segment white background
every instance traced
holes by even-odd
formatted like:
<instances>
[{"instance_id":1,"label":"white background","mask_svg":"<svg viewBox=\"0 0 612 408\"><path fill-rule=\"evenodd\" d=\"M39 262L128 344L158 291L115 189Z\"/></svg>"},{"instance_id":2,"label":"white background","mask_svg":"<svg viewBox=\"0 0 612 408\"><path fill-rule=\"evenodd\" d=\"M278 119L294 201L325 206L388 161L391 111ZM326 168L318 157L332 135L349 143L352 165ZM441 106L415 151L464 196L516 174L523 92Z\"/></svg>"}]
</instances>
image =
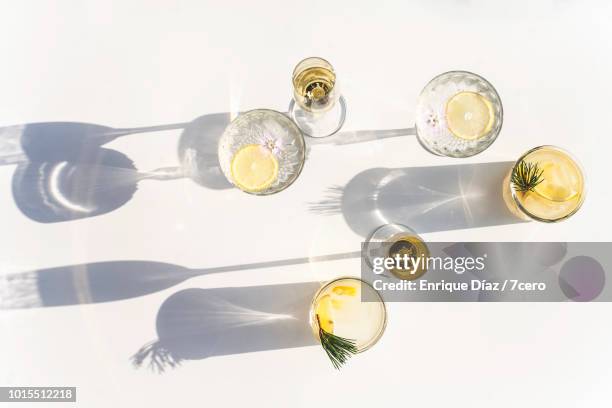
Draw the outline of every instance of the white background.
<instances>
[{"instance_id":1,"label":"white background","mask_svg":"<svg viewBox=\"0 0 612 408\"><path fill-rule=\"evenodd\" d=\"M323 199L330 186L344 186L357 174L372 167L400 168L513 160L534 145L553 144L567 148L582 160L588 175L589 195L581 211L569 221L553 225L530 223L424 233L427 240L543 240L610 241L610 96L612 92L612 8L607 1L399 1L395 2L269 1L2 1L0 16L0 126L49 121L87 122L120 128L186 122L205 114L260 108L286 109L291 95L290 73L301 58L319 54L334 63L350 110L343 132L412 127L417 95L430 78L446 70L463 69L481 74L497 87L505 109L504 126L498 139L485 153L463 160L432 156L410 136L345 145L313 146L301 177L287 191L268 197L251 196L236 190L209 190L187 179L168 181L143 180L131 201L111 213L77 221L43 224L28 219L17 209L10 188L15 165L0 166L0 275L67 265L107 261L138 260L165 262L195 269L357 251L363 237L350 228L342 214L323 215L309 211L310 203ZM341 372L335 372L319 346L297 347L195 359L160 374L131 366L130 355L156 337L156 315L163 302L174 293L190 288L214 288L322 281L335 276L359 274L359 259L235 271L199 276L154 293L113 302L0 311L0 385L69 385L78 387L78 407L257 406L290 407L335 406L610 407L612 329L609 304L389 303L389 327L380 342L371 350L355 358ZM181 130L126 136L106 146L129 155L139 170L178 165L177 145Z\"/></svg>"}]
</instances>

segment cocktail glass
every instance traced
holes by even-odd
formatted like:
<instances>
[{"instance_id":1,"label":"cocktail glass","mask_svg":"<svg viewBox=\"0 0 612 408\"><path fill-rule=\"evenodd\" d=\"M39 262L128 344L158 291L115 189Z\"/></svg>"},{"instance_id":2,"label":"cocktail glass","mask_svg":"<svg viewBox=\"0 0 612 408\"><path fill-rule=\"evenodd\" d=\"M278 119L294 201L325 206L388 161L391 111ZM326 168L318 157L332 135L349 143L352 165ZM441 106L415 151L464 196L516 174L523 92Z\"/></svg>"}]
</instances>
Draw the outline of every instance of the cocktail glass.
<instances>
[{"instance_id":1,"label":"cocktail glass","mask_svg":"<svg viewBox=\"0 0 612 408\"><path fill-rule=\"evenodd\" d=\"M221 169L228 181L243 191L251 194L264 195L276 193L286 188L296 180L302 169L305 159L305 143L301 132L295 124L285 115L276 111L265 109L251 110L240 115L229 124L220 139L218 149L218 156Z\"/></svg>"},{"instance_id":2,"label":"cocktail glass","mask_svg":"<svg viewBox=\"0 0 612 408\"><path fill-rule=\"evenodd\" d=\"M439 155L459 158L472 156L483 151L493 143L500 132L503 120L503 111L500 98L493 86L481 76L466 71L451 71L437 76L428 83L422 91L418 99L416 113L416 131L418 140L424 148L433 153Z\"/></svg>"},{"instance_id":3,"label":"cocktail glass","mask_svg":"<svg viewBox=\"0 0 612 408\"><path fill-rule=\"evenodd\" d=\"M310 310L310 323L315 335L322 343L329 355L324 336L332 335L351 342L354 346L354 350L351 354L360 353L372 347L381 337L386 327L387 317L385 304L380 294L368 283L358 278L352 277L340 277L323 285L314 295ZM337 368L345 361L338 362L331 358Z\"/></svg>"},{"instance_id":4,"label":"cocktail glass","mask_svg":"<svg viewBox=\"0 0 612 408\"><path fill-rule=\"evenodd\" d=\"M564 149L549 144L531 149L520 157L504 179L503 186L503 197L510 211L518 217L524 220L534 220L544 222L557 222L568 218L577 212L583 203L586 195L586 182L584 172L577 159Z\"/></svg>"}]
</instances>

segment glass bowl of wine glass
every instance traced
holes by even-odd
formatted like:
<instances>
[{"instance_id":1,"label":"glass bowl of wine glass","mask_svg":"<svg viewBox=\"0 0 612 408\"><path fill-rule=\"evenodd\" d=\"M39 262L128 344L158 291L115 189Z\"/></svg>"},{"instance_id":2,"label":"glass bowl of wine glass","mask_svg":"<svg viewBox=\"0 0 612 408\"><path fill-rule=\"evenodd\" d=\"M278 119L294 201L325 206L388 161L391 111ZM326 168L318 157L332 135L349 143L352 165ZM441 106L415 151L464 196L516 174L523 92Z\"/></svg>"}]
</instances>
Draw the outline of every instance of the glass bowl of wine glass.
<instances>
[{"instance_id":1,"label":"glass bowl of wine glass","mask_svg":"<svg viewBox=\"0 0 612 408\"><path fill-rule=\"evenodd\" d=\"M367 238L364 247L364 259L369 267L374 271L375 261L376 258L393 258L406 256L411 259L407 268L393 267L388 270L394 276L399 279L406 280L417 280L428 271L424 264L414 265L412 259L429 257L430 250L424 240L412 229L404 225L397 223L391 223L382 225L372 232Z\"/></svg>"},{"instance_id":2,"label":"glass bowl of wine glass","mask_svg":"<svg viewBox=\"0 0 612 408\"><path fill-rule=\"evenodd\" d=\"M333 135L341 129L346 117L346 102L340 91L337 74L333 66L325 59L318 57L309 57L299 62L294 69L292 76L293 96L289 106L289 115L305 135L312 137L325 137Z\"/></svg>"}]
</instances>

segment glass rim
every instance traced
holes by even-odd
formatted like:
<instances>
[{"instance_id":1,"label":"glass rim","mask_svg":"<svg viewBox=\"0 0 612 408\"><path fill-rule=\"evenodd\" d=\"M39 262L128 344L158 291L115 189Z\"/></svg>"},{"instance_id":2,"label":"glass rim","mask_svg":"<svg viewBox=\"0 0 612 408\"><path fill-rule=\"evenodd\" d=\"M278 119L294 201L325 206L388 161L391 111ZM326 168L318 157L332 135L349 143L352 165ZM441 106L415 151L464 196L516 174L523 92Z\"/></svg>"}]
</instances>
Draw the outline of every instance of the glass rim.
<instances>
[{"instance_id":1,"label":"glass rim","mask_svg":"<svg viewBox=\"0 0 612 408\"><path fill-rule=\"evenodd\" d=\"M529 150L520 156L513 165L510 174L512 174L517 165L526 157L533 152L545 149L550 149L560 152L570 158L575 164L581 174L583 187L581 193L581 198L576 207L571 211L562 217L550 219L540 217L530 212L523 206L518 198L517 193L512 184L511 176L509 182L509 186L512 198L518 209L528 217L536 221L548 223L554 223L562 221L572 216L580 209L584 202L587 192L587 183L586 174L582 165L578 159L573 154L561 147L553 145L540 145Z\"/></svg>"},{"instance_id":2,"label":"glass rim","mask_svg":"<svg viewBox=\"0 0 612 408\"><path fill-rule=\"evenodd\" d=\"M318 330L320 326L319 325L315 318L314 310L317 302L317 299L322 292L332 284L342 280L354 280L366 285L371 288L373 292L377 295L379 302L382 306L383 316L382 322L377 334L369 340L365 346L358 349L358 353L361 353L373 347L380 339L386 330L388 315L386 304L380 293L369 283L359 277L351 276L340 276L324 283L314 294L311 302L309 319L312 327Z\"/></svg>"},{"instance_id":3,"label":"glass rim","mask_svg":"<svg viewBox=\"0 0 612 408\"><path fill-rule=\"evenodd\" d=\"M441 73L435 76L430 80L426 84L423 88L421 92L425 90L430 84L439 78L445 76L452 74L465 74L470 75L476 77L481 80L489 86L494 92L501 104L501 99L496 89L487 79L482 76L471 71L463 70L450 70Z\"/></svg>"},{"instance_id":4,"label":"glass rim","mask_svg":"<svg viewBox=\"0 0 612 408\"><path fill-rule=\"evenodd\" d=\"M389 239L399 235L397 234L407 233L411 236L416 238L424 246L427 256L431 253L426 241L413 229L404 224L392 222L394 223L390 223L384 224L375 229L366 239L364 246L365 255L362 255L362 259L370 269L374 268L372 260L372 246L375 244L392 244L398 241L392 241ZM385 237L384 241L375 238L377 234L385 229L394 227L398 230L392 235ZM422 274L416 275L410 279L403 278L391 269L391 273L396 279L412 281L419 279L428 271L426 269Z\"/></svg>"},{"instance_id":5,"label":"glass rim","mask_svg":"<svg viewBox=\"0 0 612 408\"><path fill-rule=\"evenodd\" d=\"M303 146L302 153L300 160L300 168L296 173L292 181L278 190L266 192L266 190L260 191L250 191L243 189L236 183L226 176L231 185L243 192L251 195L260 196L273 195L283 191L292 185L298 179L302 172L306 161L306 151L307 147L303 132L291 118L286 113L267 108L255 108L239 113L228 125L224 130L218 142L218 150L227 129L236 121L242 118L246 115L258 112L270 112L274 114L280 115L286 118L292 127L293 126L298 132L299 136L298 140L301 140Z\"/></svg>"},{"instance_id":6,"label":"glass rim","mask_svg":"<svg viewBox=\"0 0 612 408\"><path fill-rule=\"evenodd\" d=\"M324 58L316 56L312 56L301 59L295 66L292 73L292 77L291 77L294 95L294 100L296 93L296 77L298 73L297 70L300 65L305 62L309 60L319 60L328 65L330 69L334 76L334 80L332 85L329 91L330 94L336 91L337 87L337 76L336 71L333 65L329 61Z\"/></svg>"},{"instance_id":7,"label":"glass rim","mask_svg":"<svg viewBox=\"0 0 612 408\"><path fill-rule=\"evenodd\" d=\"M378 233L386 228L390 228L397 227L398 230L403 230L412 234L417 237L424 242L424 240L420 237L416 231L409 227L404 224L394 222L390 222L381 225L373 230L366 238L364 242L365 246L366 253L363 257L369 267L373 269L373 267L369 251L371 245L375 243L386 243L390 241L383 241L375 240L376 235Z\"/></svg>"},{"instance_id":8,"label":"glass rim","mask_svg":"<svg viewBox=\"0 0 612 408\"><path fill-rule=\"evenodd\" d=\"M294 79L297 73L296 72L297 68L303 63L308 60L318 60L322 61L327 64L328 64L334 74L336 73L334 66L326 59L318 56L310 56L300 60L294 67L293 71L292 72L292 80Z\"/></svg>"}]
</instances>

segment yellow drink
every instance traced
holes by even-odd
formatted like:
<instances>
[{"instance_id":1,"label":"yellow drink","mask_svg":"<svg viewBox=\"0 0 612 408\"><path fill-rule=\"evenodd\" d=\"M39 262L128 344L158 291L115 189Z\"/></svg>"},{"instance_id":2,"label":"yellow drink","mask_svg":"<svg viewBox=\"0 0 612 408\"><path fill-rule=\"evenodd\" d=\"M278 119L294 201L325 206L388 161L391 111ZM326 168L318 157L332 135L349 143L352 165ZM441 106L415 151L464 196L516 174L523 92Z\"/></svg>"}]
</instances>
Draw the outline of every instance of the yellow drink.
<instances>
[{"instance_id":1,"label":"yellow drink","mask_svg":"<svg viewBox=\"0 0 612 408\"><path fill-rule=\"evenodd\" d=\"M294 88L294 99L301 108L309 112L316 112L325 111L331 108L334 104L338 95L335 91L336 83L336 75L331 64L322 58L312 57L301 61L295 68L292 79Z\"/></svg>"},{"instance_id":2,"label":"yellow drink","mask_svg":"<svg viewBox=\"0 0 612 408\"><path fill-rule=\"evenodd\" d=\"M375 344L381 336L386 325L386 310L382 298L370 285L356 278L340 278L327 284L320 289L315 296L311 308L311 324L315 333L318 333L319 326L328 333L353 340L359 351L363 351ZM362 301L362 295L370 301Z\"/></svg>"},{"instance_id":3,"label":"yellow drink","mask_svg":"<svg viewBox=\"0 0 612 408\"><path fill-rule=\"evenodd\" d=\"M389 257L394 258L399 255L400 258L403 258L405 254L410 259L415 258L427 258L429 255L429 249L423 240L416 235L412 235L400 234L392 238L390 242L393 242L389 248ZM391 273L400 279L409 280L414 280L419 278L424 275L427 270L425 263L421 262L417 268L408 270L395 268L391 269Z\"/></svg>"},{"instance_id":4,"label":"yellow drink","mask_svg":"<svg viewBox=\"0 0 612 408\"><path fill-rule=\"evenodd\" d=\"M392 242L388 251L388 257L394 258L397 256L403 258L405 254L409 259L414 258L427 258L429 255L429 250L425 243L417 235L403 234L399 234L391 238L390 242ZM427 272L425 262L421 262L415 269L413 264L410 270L394 268L390 272L399 279L408 280L414 280L419 278Z\"/></svg>"},{"instance_id":5,"label":"yellow drink","mask_svg":"<svg viewBox=\"0 0 612 408\"><path fill-rule=\"evenodd\" d=\"M526 163L537 164L541 174L539 183L532 190L520 191L511 180L512 170L506 178L504 192L504 198L508 206L513 213L524 219L535 219L539 221L550 222L560 221L574 214L583 203L585 195L585 184L584 175L579 165L569 153L559 148L552 146L541 146L526 153L519 161L515 167L522 161Z\"/></svg>"}]
</instances>

